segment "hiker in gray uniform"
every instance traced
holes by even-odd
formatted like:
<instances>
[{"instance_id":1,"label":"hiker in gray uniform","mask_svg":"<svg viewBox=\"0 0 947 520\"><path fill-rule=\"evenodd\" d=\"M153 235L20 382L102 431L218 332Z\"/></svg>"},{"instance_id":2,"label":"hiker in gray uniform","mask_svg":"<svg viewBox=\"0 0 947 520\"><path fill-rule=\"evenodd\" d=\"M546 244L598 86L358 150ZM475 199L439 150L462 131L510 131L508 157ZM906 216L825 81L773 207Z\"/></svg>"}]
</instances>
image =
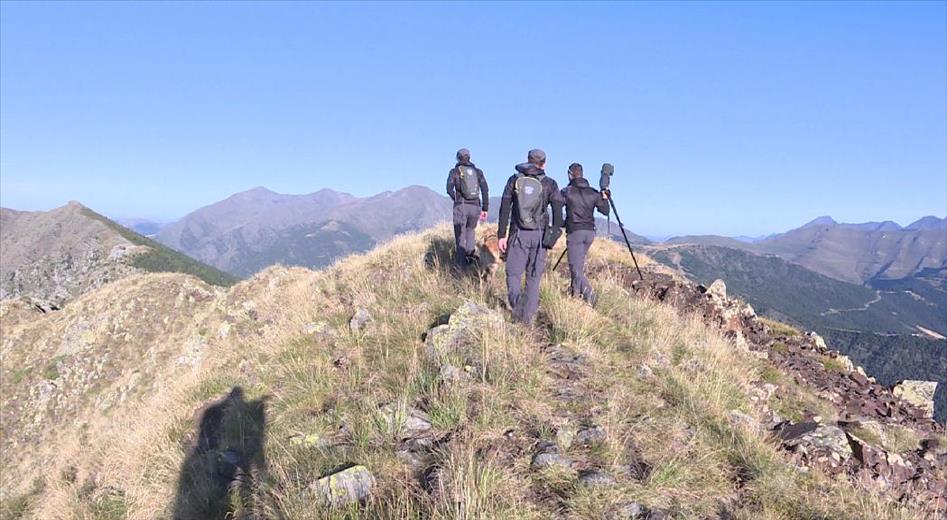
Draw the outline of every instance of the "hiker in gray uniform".
<instances>
[{"instance_id":1,"label":"hiker in gray uniform","mask_svg":"<svg viewBox=\"0 0 947 520\"><path fill-rule=\"evenodd\" d=\"M464 267L475 261L476 249L476 237L475 230L478 223L486 220L489 202L488 186L482 171L470 161L470 151L466 149L459 149L456 154L457 163L449 172L446 189L448 195L453 201L453 226L455 239L456 253L455 259L459 266Z\"/></svg>"},{"instance_id":2,"label":"hiker in gray uniform","mask_svg":"<svg viewBox=\"0 0 947 520\"><path fill-rule=\"evenodd\" d=\"M556 182L544 174L546 155L542 150L535 149L528 152L528 162L515 166L517 173L510 177L505 187L499 213L498 237L500 250L507 253L506 269L508 296L514 319L526 323L532 323L538 310L540 282L545 266L546 251L554 246L560 235L563 222L562 212L563 202ZM552 221L550 226L547 210L551 205ZM525 291L521 284L525 273Z\"/></svg>"},{"instance_id":3,"label":"hiker in gray uniform","mask_svg":"<svg viewBox=\"0 0 947 520\"><path fill-rule=\"evenodd\" d=\"M566 210L565 226L567 233L567 252L571 278L571 296L580 296L586 301L594 305L597 298L585 274L584 268L587 253L595 238L595 210L607 216L610 210L606 194L592 188L583 176L582 164L574 163L568 169L569 185L561 191Z\"/></svg>"}]
</instances>

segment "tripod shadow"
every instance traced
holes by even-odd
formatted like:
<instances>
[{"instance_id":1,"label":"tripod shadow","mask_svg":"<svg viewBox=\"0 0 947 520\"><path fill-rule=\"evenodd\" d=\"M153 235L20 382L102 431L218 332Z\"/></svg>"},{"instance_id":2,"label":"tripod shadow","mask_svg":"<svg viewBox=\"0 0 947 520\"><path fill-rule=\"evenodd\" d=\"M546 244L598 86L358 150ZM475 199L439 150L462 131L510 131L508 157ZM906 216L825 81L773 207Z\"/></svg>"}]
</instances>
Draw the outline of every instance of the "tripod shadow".
<instances>
[{"instance_id":1,"label":"tripod shadow","mask_svg":"<svg viewBox=\"0 0 947 520\"><path fill-rule=\"evenodd\" d=\"M207 407L201 415L198 432L192 448L181 467L173 515L174 520L257 518L255 511L261 506L255 501L266 474L264 450L266 424L265 409L265 398L247 402L241 387L234 387L229 394Z\"/></svg>"}]
</instances>

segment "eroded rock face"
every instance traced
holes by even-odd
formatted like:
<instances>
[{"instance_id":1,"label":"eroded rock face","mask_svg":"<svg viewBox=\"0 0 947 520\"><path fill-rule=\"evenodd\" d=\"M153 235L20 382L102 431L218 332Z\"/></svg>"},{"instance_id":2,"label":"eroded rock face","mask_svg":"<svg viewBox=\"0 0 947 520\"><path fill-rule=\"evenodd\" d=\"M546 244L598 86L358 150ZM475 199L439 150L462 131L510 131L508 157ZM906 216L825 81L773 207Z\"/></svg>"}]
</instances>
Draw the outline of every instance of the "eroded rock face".
<instances>
[{"instance_id":1,"label":"eroded rock face","mask_svg":"<svg viewBox=\"0 0 947 520\"><path fill-rule=\"evenodd\" d=\"M893 388L894 395L903 399L920 408L926 412L928 417L933 417L934 407L934 397L938 383L931 381L906 380L896 384Z\"/></svg>"}]
</instances>

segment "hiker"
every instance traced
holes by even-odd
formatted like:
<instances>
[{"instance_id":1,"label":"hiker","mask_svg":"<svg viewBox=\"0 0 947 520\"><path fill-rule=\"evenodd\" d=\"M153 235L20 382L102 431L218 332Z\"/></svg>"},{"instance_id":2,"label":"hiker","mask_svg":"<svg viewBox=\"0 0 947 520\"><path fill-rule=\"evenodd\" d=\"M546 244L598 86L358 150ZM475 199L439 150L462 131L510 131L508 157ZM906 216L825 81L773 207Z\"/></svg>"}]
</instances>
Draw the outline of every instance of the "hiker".
<instances>
[{"instance_id":1,"label":"hiker","mask_svg":"<svg viewBox=\"0 0 947 520\"><path fill-rule=\"evenodd\" d=\"M488 186L482 171L469 160L471 155L468 149L462 148L456 152L457 163L449 172L446 189L448 195L453 201L453 225L456 251L455 259L458 266L464 267L476 261L476 237L475 230L479 222L486 221L489 203Z\"/></svg>"},{"instance_id":2,"label":"hiker","mask_svg":"<svg viewBox=\"0 0 947 520\"><path fill-rule=\"evenodd\" d=\"M563 202L556 181L545 175L546 154L541 150L535 149L528 152L528 162L515 166L517 173L510 177L504 189L499 214L498 238L500 251L507 253L506 266L508 297L514 319L530 325L533 321L539 305L539 292L540 282L545 266L546 251L554 246L560 235L563 222L562 212ZM550 205L552 210L552 223L550 227L547 209ZM521 284L525 273L525 291Z\"/></svg>"},{"instance_id":3,"label":"hiker","mask_svg":"<svg viewBox=\"0 0 947 520\"><path fill-rule=\"evenodd\" d=\"M569 184L561 192L565 204L566 212L565 224L567 235L566 245L571 281L570 292L572 296L580 296L587 302L594 305L597 298L585 274L584 267L587 253L595 238L595 210L605 216L609 215L609 205L607 192L601 192L591 187L583 175L583 166L577 162L569 166L568 172Z\"/></svg>"}]
</instances>

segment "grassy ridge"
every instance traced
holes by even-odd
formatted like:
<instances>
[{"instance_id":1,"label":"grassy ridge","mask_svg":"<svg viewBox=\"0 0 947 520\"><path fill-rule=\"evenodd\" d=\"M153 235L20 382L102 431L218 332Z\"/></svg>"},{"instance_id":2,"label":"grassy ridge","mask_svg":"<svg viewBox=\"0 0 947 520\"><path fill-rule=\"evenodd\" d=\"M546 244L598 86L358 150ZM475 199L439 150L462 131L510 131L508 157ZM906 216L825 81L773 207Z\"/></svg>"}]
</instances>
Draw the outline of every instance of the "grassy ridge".
<instances>
[{"instance_id":1,"label":"grassy ridge","mask_svg":"<svg viewBox=\"0 0 947 520\"><path fill-rule=\"evenodd\" d=\"M80 210L83 215L103 223L133 244L148 247L149 251L135 256L132 261L132 265L149 272L177 272L193 275L205 282L217 286L228 287L239 281L238 277L232 275L197 261L166 246L126 228L102 215L84 207Z\"/></svg>"},{"instance_id":2,"label":"grassy ridge","mask_svg":"<svg viewBox=\"0 0 947 520\"><path fill-rule=\"evenodd\" d=\"M734 519L888 518L902 520L919 516L815 471L799 472L774 441L758 428L735 425L728 417L732 410L756 414L750 395L754 382L774 380L795 400L773 404L793 416L821 403L763 361L739 349L693 316L682 316L668 306L633 298L606 265L591 280L601 296L595 309L564 294L568 283L560 274L548 273L542 289L541 316L535 328L508 322L503 271L488 280L456 275L450 269L451 232L445 229L399 238L367 254L346 259L323 271L273 267L233 288L219 303L221 316L204 322L207 366L190 378L168 378L155 398L136 404L125 425L106 438L90 435L98 450L85 448L68 463L81 467L89 453L104 452L93 487L81 479L64 479L56 468L42 468L49 490L29 501L27 517L108 519L107 511L119 511L131 518L172 518L176 508L205 512L181 518L403 519L603 518L629 500L669 511L676 518L715 518L724 511ZM499 318L479 325L454 362L469 377L449 383L426 353L424 333L469 300L489 309ZM378 481L367 503L331 511L315 503L310 484L325 474L350 463L366 466ZM383 406L400 412L418 408L429 416L434 440L418 474L404 459L401 429L380 415ZM227 493L207 484L207 466L233 450L255 453L259 460L248 494ZM612 486L597 488L582 485L576 472L532 469L531 459L539 442L554 442L580 468L601 469L616 478ZM199 412L221 402L237 388L243 389L239 402L224 409L217 442L203 454L190 449L196 443ZM557 375L548 352L558 344L582 358L580 378ZM592 249L589 261L600 265L631 260L619 245L601 240ZM607 435L589 444L565 441L561 431L599 425ZM348 321L360 307L374 317L362 330L351 332ZM651 468L646 476L631 476L628 466L639 455Z\"/></svg>"}]
</instances>

